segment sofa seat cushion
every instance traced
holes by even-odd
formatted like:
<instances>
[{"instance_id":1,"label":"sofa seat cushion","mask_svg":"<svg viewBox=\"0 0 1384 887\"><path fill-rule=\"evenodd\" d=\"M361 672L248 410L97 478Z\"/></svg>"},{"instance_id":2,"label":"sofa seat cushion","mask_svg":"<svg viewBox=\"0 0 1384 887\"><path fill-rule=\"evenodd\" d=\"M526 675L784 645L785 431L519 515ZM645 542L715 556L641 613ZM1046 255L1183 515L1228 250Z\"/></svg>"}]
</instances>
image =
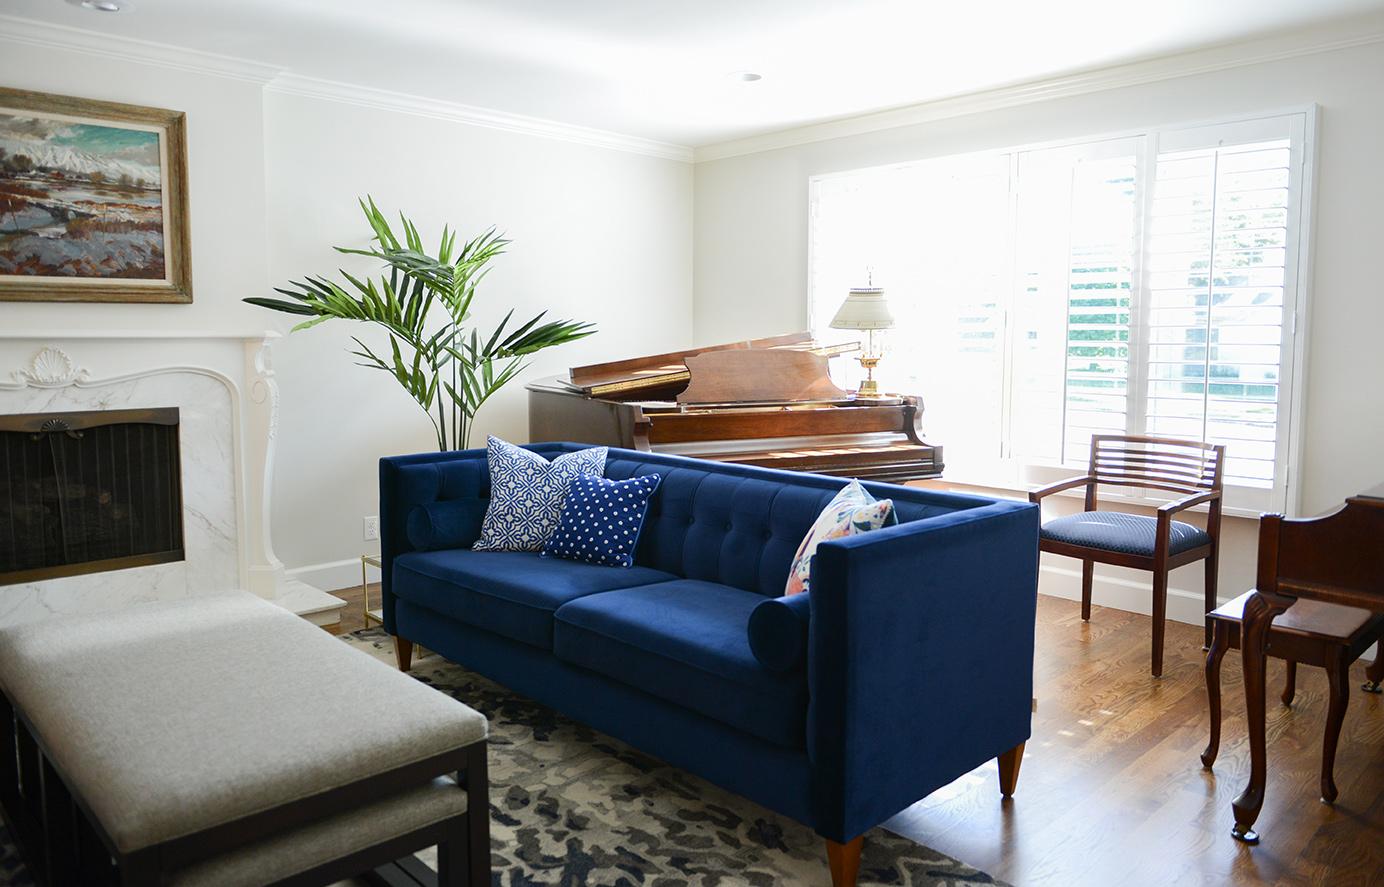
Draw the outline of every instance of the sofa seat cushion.
<instances>
[{"instance_id":1,"label":"sofa seat cushion","mask_svg":"<svg viewBox=\"0 0 1384 887\"><path fill-rule=\"evenodd\" d=\"M1095 548L1108 551L1152 557L1155 549L1157 520L1153 517L1117 512L1094 511L1081 513L1054 519L1042 525L1041 539ZM1210 537L1205 531L1190 524L1171 520L1169 535L1169 553L1175 555L1210 543Z\"/></svg>"},{"instance_id":2,"label":"sofa seat cushion","mask_svg":"<svg viewBox=\"0 0 1384 887\"><path fill-rule=\"evenodd\" d=\"M396 557L390 591L399 597L462 622L544 649L552 649L554 611L566 602L597 592L661 582L676 578L670 574L644 567L609 567L544 557L534 552L490 552L456 549L430 552L412 552Z\"/></svg>"},{"instance_id":3,"label":"sofa seat cushion","mask_svg":"<svg viewBox=\"0 0 1384 887\"><path fill-rule=\"evenodd\" d=\"M756 593L705 581L677 580L584 596L561 606L556 613L553 650L559 659L581 666L775 743L796 748L804 746L807 692L805 672L777 673L762 666L751 650L748 635L749 614L766 598Z\"/></svg>"}]
</instances>

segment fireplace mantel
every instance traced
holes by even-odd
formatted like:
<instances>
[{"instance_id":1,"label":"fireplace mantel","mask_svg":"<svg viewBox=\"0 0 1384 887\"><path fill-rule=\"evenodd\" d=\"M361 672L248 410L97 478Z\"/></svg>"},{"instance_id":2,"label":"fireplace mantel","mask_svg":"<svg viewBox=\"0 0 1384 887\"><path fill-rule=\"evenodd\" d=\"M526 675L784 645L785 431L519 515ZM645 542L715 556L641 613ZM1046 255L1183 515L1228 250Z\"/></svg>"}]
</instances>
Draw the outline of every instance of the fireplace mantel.
<instances>
[{"instance_id":1,"label":"fireplace mantel","mask_svg":"<svg viewBox=\"0 0 1384 887\"><path fill-rule=\"evenodd\" d=\"M181 405L147 400L183 401L185 433L197 451L185 451L183 483L187 495L188 565L182 575L161 567L142 567L85 577L68 577L0 590L0 624L37 618L53 613L100 610L126 602L246 589L324 625L337 624L343 601L288 577L272 545L270 512L278 413L278 389L272 362L272 348L280 333L261 330L30 330L0 332L0 413Z\"/></svg>"}]
</instances>

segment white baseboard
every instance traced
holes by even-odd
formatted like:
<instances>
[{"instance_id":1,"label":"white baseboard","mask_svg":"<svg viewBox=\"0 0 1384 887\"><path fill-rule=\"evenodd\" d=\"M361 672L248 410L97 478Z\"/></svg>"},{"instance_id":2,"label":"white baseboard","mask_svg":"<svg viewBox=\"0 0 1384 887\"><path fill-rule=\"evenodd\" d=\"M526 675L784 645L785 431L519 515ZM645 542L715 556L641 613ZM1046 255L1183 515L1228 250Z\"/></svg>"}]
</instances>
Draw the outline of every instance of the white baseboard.
<instances>
[{"instance_id":1,"label":"white baseboard","mask_svg":"<svg viewBox=\"0 0 1384 887\"><path fill-rule=\"evenodd\" d=\"M1092 589L1093 604L1151 616L1152 604L1152 584L1115 577L1101 576L1098 566ZM1081 571L1046 565L1040 566L1039 593L1047 596L1076 601L1081 600ZM1172 621L1201 626L1204 620L1204 605L1201 592L1170 587L1168 591L1167 618ZM1365 651L1361 658L1372 662L1378 654L1377 645ZM1224 603L1228 598L1221 597L1218 603Z\"/></svg>"},{"instance_id":2,"label":"white baseboard","mask_svg":"<svg viewBox=\"0 0 1384 887\"><path fill-rule=\"evenodd\" d=\"M341 560L307 565L286 570L288 576L315 587L329 591L350 588L359 588L361 581L361 562L359 558ZM368 570L369 582L379 582L379 571L371 566Z\"/></svg>"},{"instance_id":3,"label":"white baseboard","mask_svg":"<svg viewBox=\"0 0 1384 887\"><path fill-rule=\"evenodd\" d=\"M1152 581L1141 583L1124 578L1103 576L1098 565L1093 583L1093 604L1115 608L1145 615L1152 614ZM1045 565L1040 566L1039 593L1049 596L1077 601L1081 599L1081 570ZM1204 610L1202 592L1170 587L1168 591L1167 616L1170 620L1196 625L1204 624Z\"/></svg>"}]
</instances>

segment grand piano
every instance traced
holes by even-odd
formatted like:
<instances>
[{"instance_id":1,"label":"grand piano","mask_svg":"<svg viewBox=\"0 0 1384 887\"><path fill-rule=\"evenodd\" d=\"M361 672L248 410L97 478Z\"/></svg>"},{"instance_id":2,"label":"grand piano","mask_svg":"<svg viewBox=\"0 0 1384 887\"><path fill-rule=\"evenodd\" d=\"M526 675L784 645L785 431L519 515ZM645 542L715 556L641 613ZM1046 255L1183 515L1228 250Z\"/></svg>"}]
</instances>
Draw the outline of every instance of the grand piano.
<instances>
[{"instance_id":1,"label":"grand piano","mask_svg":"<svg viewBox=\"0 0 1384 887\"><path fill-rule=\"evenodd\" d=\"M807 332L571 368L570 374L528 384L530 439L573 441L692 456L726 462L897 482L940 476L943 469L942 448L924 441L919 426L923 404L908 394L861 399L835 385L828 375L828 359L860 348L858 344L820 345Z\"/></svg>"}]
</instances>

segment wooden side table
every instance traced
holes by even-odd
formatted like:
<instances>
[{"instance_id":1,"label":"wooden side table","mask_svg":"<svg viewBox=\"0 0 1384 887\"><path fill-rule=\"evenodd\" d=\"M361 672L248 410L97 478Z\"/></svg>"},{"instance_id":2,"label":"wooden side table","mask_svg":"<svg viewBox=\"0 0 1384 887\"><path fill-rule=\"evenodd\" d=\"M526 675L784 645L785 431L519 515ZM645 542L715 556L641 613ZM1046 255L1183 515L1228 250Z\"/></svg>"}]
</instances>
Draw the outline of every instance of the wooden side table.
<instances>
[{"instance_id":1,"label":"wooden side table","mask_svg":"<svg viewBox=\"0 0 1384 887\"><path fill-rule=\"evenodd\" d=\"M1349 667L1361 654L1384 635L1384 614L1311 600L1301 600L1276 619L1269 628L1265 651L1268 656L1287 661L1286 683L1281 698L1284 705L1290 705L1295 695L1296 671L1298 663L1325 668L1329 682L1329 708L1325 730L1320 783L1322 801L1333 803L1338 793L1333 776L1336 748L1350 696ZM1208 613L1213 627L1213 639L1206 661L1206 676L1210 714L1210 741L1200 760L1210 769L1218 754L1221 727L1220 666L1227 649L1239 648L1243 612L1252 590ZM1378 683L1384 676L1384 656L1368 667L1365 691L1378 692Z\"/></svg>"},{"instance_id":2,"label":"wooden side table","mask_svg":"<svg viewBox=\"0 0 1384 887\"><path fill-rule=\"evenodd\" d=\"M1247 786L1232 804L1235 822L1231 833L1237 840L1256 845L1261 838L1253 828L1263 804L1267 774L1267 755L1265 731L1265 651L1272 621L1302 600L1319 600L1384 614L1384 484L1347 500L1342 509L1320 518L1290 519L1271 514L1261 517L1256 589L1245 601L1241 630L1241 650L1250 752L1250 772Z\"/></svg>"}]
</instances>

